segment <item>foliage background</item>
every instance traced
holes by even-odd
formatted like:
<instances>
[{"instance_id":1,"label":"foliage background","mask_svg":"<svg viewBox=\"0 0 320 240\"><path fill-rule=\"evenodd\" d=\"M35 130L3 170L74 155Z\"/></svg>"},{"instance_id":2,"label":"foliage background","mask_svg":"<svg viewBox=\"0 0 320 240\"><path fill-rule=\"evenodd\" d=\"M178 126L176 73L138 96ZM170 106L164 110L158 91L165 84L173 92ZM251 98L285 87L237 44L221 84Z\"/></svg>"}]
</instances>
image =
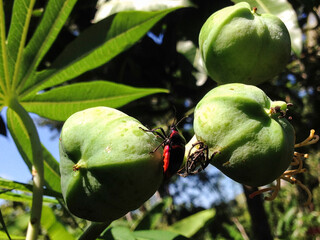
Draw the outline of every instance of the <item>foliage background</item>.
<instances>
[{"instance_id":1,"label":"foliage background","mask_svg":"<svg viewBox=\"0 0 320 240\"><path fill-rule=\"evenodd\" d=\"M319 144L303 149L311 154L305 163L308 173L297 177L313 191L313 205L308 208L302 206L307 196L299 187L289 185L283 186L276 200L268 203L258 199L263 205L248 201L243 193L231 201L225 201L227 191L221 182L225 177L217 172L207 171L192 177L187 182L175 177L168 185L162 187L157 195L140 209L113 223L111 229L104 234L106 239L122 234L128 230L167 229L175 230L179 228L175 223L204 209L199 202L199 196L204 195L208 199L212 199L212 193L221 197L206 204L206 208L214 210L215 216L202 223L191 235L194 239L283 239L320 239L320 231ZM187 114L191 114L180 127L187 141L192 138L192 110L200 99L217 84L205 75L195 59L198 34L203 23L213 12L234 3L230 1L219 0L215 1L203 0L191 2L194 6L177 10L169 14L156 24L139 42L104 65L87 72L67 83L77 83L103 79L136 87L169 89L169 93L158 93L130 102L119 109L136 118L148 127L165 126L180 118ZM319 0L289 0L298 18L298 27L303 32L301 53L293 54L287 69L273 80L260 86L271 99L283 99L295 105L289 113L296 131L297 142L303 140L312 128L319 132L320 85L319 50ZM39 65L39 70L47 68L69 43L76 39L79 33L91 25L96 13L96 1L79 0L55 42ZM53 212L45 208L46 217L51 216L52 221L46 221L47 226L42 229L42 238L59 239L52 232L52 226L70 234L70 238L79 235L88 223L72 216L57 202L52 202ZM29 207L25 202L9 201L0 207L8 231L13 235L24 236L27 226ZM255 221L249 210L250 206L265 213L260 220ZM60 129L63 123L44 119L42 123ZM30 23L29 38L39 21L35 16ZM5 1L5 13L10 12L12 8L11 1ZM193 227L196 221L191 220L184 226L184 230ZM46 1L37 1L35 8L45 7ZM7 30L9 27L10 15L6 14ZM177 204L180 197L188 200L183 203ZM197 193L189 192L196 187L200 188ZM2 120L1 133L6 133ZM256 224L262 227L259 235ZM261 0L256 3L270 2Z\"/></svg>"}]
</instances>

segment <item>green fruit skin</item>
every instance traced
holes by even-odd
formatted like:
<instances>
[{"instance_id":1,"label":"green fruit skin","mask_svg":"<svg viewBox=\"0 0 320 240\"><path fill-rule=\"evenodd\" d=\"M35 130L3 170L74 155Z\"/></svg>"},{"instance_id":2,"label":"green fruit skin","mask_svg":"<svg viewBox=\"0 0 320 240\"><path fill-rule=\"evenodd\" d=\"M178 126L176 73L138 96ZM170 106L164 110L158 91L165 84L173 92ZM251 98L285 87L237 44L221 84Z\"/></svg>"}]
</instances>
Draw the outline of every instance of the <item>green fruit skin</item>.
<instances>
[{"instance_id":1,"label":"green fruit skin","mask_svg":"<svg viewBox=\"0 0 320 240\"><path fill-rule=\"evenodd\" d=\"M210 155L216 151L221 151L213 159L211 163L232 179L240 183L255 187L265 185L270 183L279 177L288 167L292 161L294 150L295 135L294 130L290 123L284 118L278 118L279 114L270 114L270 106L274 107L273 103L265 93L255 86L236 83L222 85L213 89L197 104L194 115L194 129L197 139L204 142L210 148ZM281 105L285 102L277 102Z\"/></svg>"},{"instance_id":2,"label":"green fruit skin","mask_svg":"<svg viewBox=\"0 0 320 240\"><path fill-rule=\"evenodd\" d=\"M60 166L62 189L63 196L69 210L78 217L97 222L114 220L137 208L153 195L162 182L163 174L162 150L158 150L154 153L149 153L160 144L154 134L143 131L138 127L145 127L135 119L115 109L104 107L96 107L75 113L66 121L62 129L60 140ZM79 168L74 170L75 164Z\"/></svg>"},{"instance_id":3,"label":"green fruit skin","mask_svg":"<svg viewBox=\"0 0 320 240\"><path fill-rule=\"evenodd\" d=\"M291 50L291 42L288 30L282 21L276 16L269 14L258 14L250 10L250 4L242 2L235 5L221 9L210 16L201 29L199 36L199 45L201 54L208 74L212 79L221 84L232 83L236 82L241 83L256 85L271 79L281 72L289 61Z\"/></svg>"}]
</instances>

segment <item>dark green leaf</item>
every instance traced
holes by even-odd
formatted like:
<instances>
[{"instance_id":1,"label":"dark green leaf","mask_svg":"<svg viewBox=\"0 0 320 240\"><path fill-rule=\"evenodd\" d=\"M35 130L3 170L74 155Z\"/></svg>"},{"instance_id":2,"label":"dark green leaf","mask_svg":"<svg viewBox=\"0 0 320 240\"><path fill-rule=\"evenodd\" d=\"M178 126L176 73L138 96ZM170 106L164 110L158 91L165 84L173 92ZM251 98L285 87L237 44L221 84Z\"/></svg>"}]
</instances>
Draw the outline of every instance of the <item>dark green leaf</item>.
<instances>
[{"instance_id":1,"label":"dark green leaf","mask_svg":"<svg viewBox=\"0 0 320 240\"><path fill-rule=\"evenodd\" d=\"M140 230L155 229L157 225L158 226L161 219L163 215L163 213L168 206L172 204L172 199L170 198L166 198L161 202L160 202L152 207L149 211L147 211L145 215L141 218L137 225L134 229L136 232L136 230Z\"/></svg>"},{"instance_id":2,"label":"dark green leaf","mask_svg":"<svg viewBox=\"0 0 320 240\"><path fill-rule=\"evenodd\" d=\"M23 95L33 92L37 92L46 88L57 85L74 78L85 72L98 67L107 62L133 45L143 36L160 20L169 13L177 9L177 8L154 12L122 12L103 20L93 25L87 29L77 38L65 48L65 49L55 61L50 69L39 73L23 88Z\"/></svg>"},{"instance_id":3,"label":"dark green leaf","mask_svg":"<svg viewBox=\"0 0 320 240\"><path fill-rule=\"evenodd\" d=\"M7 136L7 131L6 126L3 120L2 116L0 116L0 135ZM0 106L0 110L1 112L1 108Z\"/></svg>"},{"instance_id":4,"label":"dark green leaf","mask_svg":"<svg viewBox=\"0 0 320 240\"><path fill-rule=\"evenodd\" d=\"M44 205L42 209L41 225L46 231L50 238L50 239L55 240L62 240L60 239L67 240L75 240L75 239L67 230L64 226L64 225L59 222L56 217L53 211L49 207Z\"/></svg>"},{"instance_id":5,"label":"dark green leaf","mask_svg":"<svg viewBox=\"0 0 320 240\"><path fill-rule=\"evenodd\" d=\"M33 159L32 160L32 155L30 139L24 126L21 120L16 113L9 109L8 108L7 115L7 122L9 130L18 149L22 157L29 168L30 172L31 171ZM59 193L61 192L60 185L60 173L58 167L58 163L48 151L43 146L44 167L44 171L45 185L46 187Z\"/></svg>"},{"instance_id":6,"label":"dark green leaf","mask_svg":"<svg viewBox=\"0 0 320 240\"><path fill-rule=\"evenodd\" d=\"M223 226L228 233L230 237L234 240L241 240L245 239L243 237L235 225L232 225L224 223Z\"/></svg>"},{"instance_id":7,"label":"dark green leaf","mask_svg":"<svg viewBox=\"0 0 320 240\"><path fill-rule=\"evenodd\" d=\"M125 85L104 81L96 81L92 82L79 83L56 88L44 93L35 95L27 99L23 100L22 104L28 111L36 113L40 116L55 120L64 121L72 114L76 112L90 107L101 106L106 106L114 108L120 107L132 101L145 96L156 93L165 93L169 91L162 89L135 88Z\"/></svg>"},{"instance_id":8,"label":"dark green leaf","mask_svg":"<svg viewBox=\"0 0 320 240\"><path fill-rule=\"evenodd\" d=\"M133 233L136 238L140 240L187 240L188 238L173 232L161 230L142 230L140 231L134 231Z\"/></svg>"},{"instance_id":9,"label":"dark green leaf","mask_svg":"<svg viewBox=\"0 0 320 240\"><path fill-rule=\"evenodd\" d=\"M261 14L262 13L269 13L278 16L285 24L290 34L292 50L294 51L296 55L300 56L302 49L302 32L298 24L298 21L296 13L291 4L286 0L279 1L269 0L231 0L235 3L242 2L248 2L251 7L257 7L257 12Z\"/></svg>"},{"instance_id":10,"label":"dark green leaf","mask_svg":"<svg viewBox=\"0 0 320 240\"><path fill-rule=\"evenodd\" d=\"M20 82L23 77L23 82L20 84L19 89L23 88L24 84L28 84L28 82L42 59L52 45L68 17L75 4L77 0L49 0L40 22L35 32L25 48L24 53L22 65L20 71L19 78Z\"/></svg>"},{"instance_id":11,"label":"dark green leaf","mask_svg":"<svg viewBox=\"0 0 320 240\"><path fill-rule=\"evenodd\" d=\"M209 221L213 220L213 219L215 215L215 210L213 209L207 209L209 210L204 210L192 215L177 222L167 228L167 230L178 233L187 237L191 237L195 234L206 225Z\"/></svg>"},{"instance_id":12,"label":"dark green leaf","mask_svg":"<svg viewBox=\"0 0 320 240\"><path fill-rule=\"evenodd\" d=\"M0 222L2 226L2 228L6 234L9 240L10 239L11 240L11 238L6 226L5 222L2 215L2 213L0 210Z\"/></svg>"}]
</instances>

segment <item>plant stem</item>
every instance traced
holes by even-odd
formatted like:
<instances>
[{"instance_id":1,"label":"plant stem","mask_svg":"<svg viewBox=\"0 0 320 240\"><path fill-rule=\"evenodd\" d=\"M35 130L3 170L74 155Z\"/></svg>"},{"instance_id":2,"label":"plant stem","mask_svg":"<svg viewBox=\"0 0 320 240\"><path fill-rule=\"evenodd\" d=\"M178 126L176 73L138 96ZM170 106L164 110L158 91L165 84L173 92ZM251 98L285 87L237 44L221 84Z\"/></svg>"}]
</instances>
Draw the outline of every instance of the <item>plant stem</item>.
<instances>
[{"instance_id":1,"label":"plant stem","mask_svg":"<svg viewBox=\"0 0 320 240\"><path fill-rule=\"evenodd\" d=\"M16 112L24 124L29 136L31 144L33 161L32 173L33 177L33 197L32 202L31 215L28 227L27 233L26 240L36 240L39 232L40 226L43 196L44 171L43 162L43 157L41 144L37 130L33 121L26 110L20 104L16 97L12 97L9 101L8 106Z\"/></svg>"},{"instance_id":2,"label":"plant stem","mask_svg":"<svg viewBox=\"0 0 320 240\"><path fill-rule=\"evenodd\" d=\"M78 240L93 240L97 239L104 230L111 224L112 220L104 222L92 222L90 225L84 232L80 237Z\"/></svg>"}]
</instances>

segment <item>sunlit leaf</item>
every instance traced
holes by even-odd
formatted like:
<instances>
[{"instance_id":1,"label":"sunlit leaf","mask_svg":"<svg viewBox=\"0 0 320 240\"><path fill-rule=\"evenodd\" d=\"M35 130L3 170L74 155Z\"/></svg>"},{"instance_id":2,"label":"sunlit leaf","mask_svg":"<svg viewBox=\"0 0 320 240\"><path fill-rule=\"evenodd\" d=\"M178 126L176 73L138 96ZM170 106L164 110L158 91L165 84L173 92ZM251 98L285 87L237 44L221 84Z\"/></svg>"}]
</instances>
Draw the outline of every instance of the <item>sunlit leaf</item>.
<instances>
[{"instance_id":1,"label":"sunlit leaf","mask_svg":"<svg viewBox=\"0 0 320 240\"><path fill-rule=\"evenodd\" d=\"M213 220L213 219L215 215L215 210L213 209L207 209L209 210L204 210L185 218L175 223L167 228L167 230L178 233L187 237L191 237L195 234L206 225L209 221Z\"/></svg>"},{"instance_id":2,"label":"sunlit leaf","mask_svg":"<svg viewBox=\"0 0 320 240\"><path fill-rule=\"evenodd\" d=\"M8 190L14 190L21 191L27 193L32 193L33 187L31 184L27 184L14 181L8 180L1 178L0 179L0 188ZM44 195L46 195L48 196L62 198L62 197L61 193L54 192L53 190L48 189L44 189Z\"/></svg>"},{"instance_id":3,"label":"sunlit leaf","mask_svg":"<svg viewBox=\"0 0 320 240\"><path fill-rule=\"evenodd\" d=\"M9 84L9 80L8 63L8 59L6 50L6 37L5 20L5 16L3 6L3 1L0 1L1 5L0 3L0 93L1 95L4 93L5 89Z\"/></svg>"},{"instance_id":4,"label":"sunlit leaf","mask_svg":"<svg viewBox=\"0 0 320 240\"><path fill-rule=\"evenodd\" d=\"M18 193L9 191L5 191L5 192L0 193L0 199L2 199L10 201L22 202L31 203L32 201L32 195L28 194ZM43 200L44 203L48 203L59 204L59 202L53 198L44 197Z\"/></svg>"},{"instance_id":5,"label":"sunlit leaf","mask_svg":"<svg viewBox=\"0 0 320 240\"><path fill-rule=\"evenodd\" d=\"M30 139L26 130L21 120L16 113L9 109L8 108L7 115L7 122L9 130L16 145L23 159L27 165L31 173L33 160L32 157L32 153ZM48 188L57 192L61 192L60 183L60 173L57 166L59 165L57 161L53 158L53 156L43 147L44 166L44 170L45 186Z\"/></svg>"},{"instance_id":6,"label":"sunlit leaf","mask_svg":"<svg viewBox=\"0 0 320 240\"><path fill-rule=\"evenodd\" d=\"M23 78L24 79L20 86L18 90L24 87L24 85L29 83L25 81L30 81L32 75L43 58L55 40L61 29L64 25L67 19L77 0L50 0L46 6L46 7L40 22L34 34L33 34L24 51L23 62L21 66L19 78L20 82Z\"/></svg>"},{"instance_id":7,"label":"sunlit leaf","mask_svg":"<svg viewBox=\"0 0 320 240\"><path fill-rule=\"evenodd\" d=\"M298 21L296 13L291 4L286 0L231 0L235 3L242 2L248 2L251 7L257 7L257 12L261 14L262 13L269 13L278 16L285 24L288 29L290 34L291 42L292 49L296 55L300 56L302 49L302 32L298 24Z\"/></svg>"},{"instance_id":8,"label":"sunlit leaf","mask_svg":"<svg viewBox=\"0 0 320 240\"><path fill-rule=\"evenodd\" d=\"M13 235L11 233L11 239L18 240L25 240L25 236L21 236ZM5 232L1 231L0 232L0 239L8 239L7 234Z\"/></svg>"},{"instance_id":9,"label":"sunlit leaf","mask_svg":"<svg viewBox=\"0 0 320 240\"><path fill-rule=\"evenodd\" d=\"M123 11L135 10L136 11L154 11L183 6L185 7L193 5L191 1L187 0L109 0L103 2L99 1L97 5L97 11L93 20L93 22L97 22L113 14Z\"/></svg>"},{"instance_id":10,"label":"sunlit leaf","mask_svg":"<svg viewBox=\"0 0 320 240\"><path fill-rule=\"evenodd\" d=\"M10 63L9 65L10 75L11 80L15 71L18 71L19 66L15 65L20 63L26 40L29 26L30 19L32 15L32 10L36 0L15 0L14 2L12 18L11 17L10 27L8 35L7 42L8 58ZM13 68L16 67L16 69Z\"/></svg>"},{"instance_id":11,"label":"sunlit leaf","mask_svg":"<svg viewBox=\"0 0 320 240\"><path fill-rule=\"evenodd\" d=\"M106 106L114 108L120 107L132 101L151 94L158 93L164 93L169 92L165 89L143 88L136 88L125 85L104 81L96 81L92 82L88 82L73 84L56 88L44 93L38 94L23 100L22 104L28 111L36 113L40 116L55 120L64 121L72 114L76 112L90 107L101 106Z\"/></svg>"},{"instance_id":12,"label":"sunlit leaf","mask_svg":"<svg viewBox=\"0 0 320 240\"><path fill-rule=\"evenodd\" d=\"M197 86L201 86L206 82L207 78L207 74L204 65L203 60L200 53L200 50L196 47L192 41L188 40L189 41L179 41L177 44L177 52L181 53L191 64L194 68L195 69L192 73L192 74L196 79L197 80L196 84Z\"/></svg>"},{"instance_id":13,"label":"sunlit leaf","mask_svg":"<svg viewBox=\"0 0 320 240\"><path fill-rule=\"evenodd\" d=\"M177 8L154 12L122 12L112 16L97 23L88 28L77 37L74 41L69 44L54 62L49 69L39 73L27 83L23 90L23 96L31 92L34 93L52 86L54 86L76 77L87 71L91 70L98 67L107 62L133 45L143 36L160 20L169 13Z\"/></svg>"},{"instance_id":14,"label":"sunlit leaf","mask_svg":"<svg viewBox=\"0 0 320 240\"><path fill-rule=\"evenodd\" d=\"M136 240L136 239L133 234L130 230L131 229L129 229L125 227L122 227L118 226L120 227L115 227L111 228L111 233L114 239L121 239L132 240Z\"/></svg>"}]
</instances>

